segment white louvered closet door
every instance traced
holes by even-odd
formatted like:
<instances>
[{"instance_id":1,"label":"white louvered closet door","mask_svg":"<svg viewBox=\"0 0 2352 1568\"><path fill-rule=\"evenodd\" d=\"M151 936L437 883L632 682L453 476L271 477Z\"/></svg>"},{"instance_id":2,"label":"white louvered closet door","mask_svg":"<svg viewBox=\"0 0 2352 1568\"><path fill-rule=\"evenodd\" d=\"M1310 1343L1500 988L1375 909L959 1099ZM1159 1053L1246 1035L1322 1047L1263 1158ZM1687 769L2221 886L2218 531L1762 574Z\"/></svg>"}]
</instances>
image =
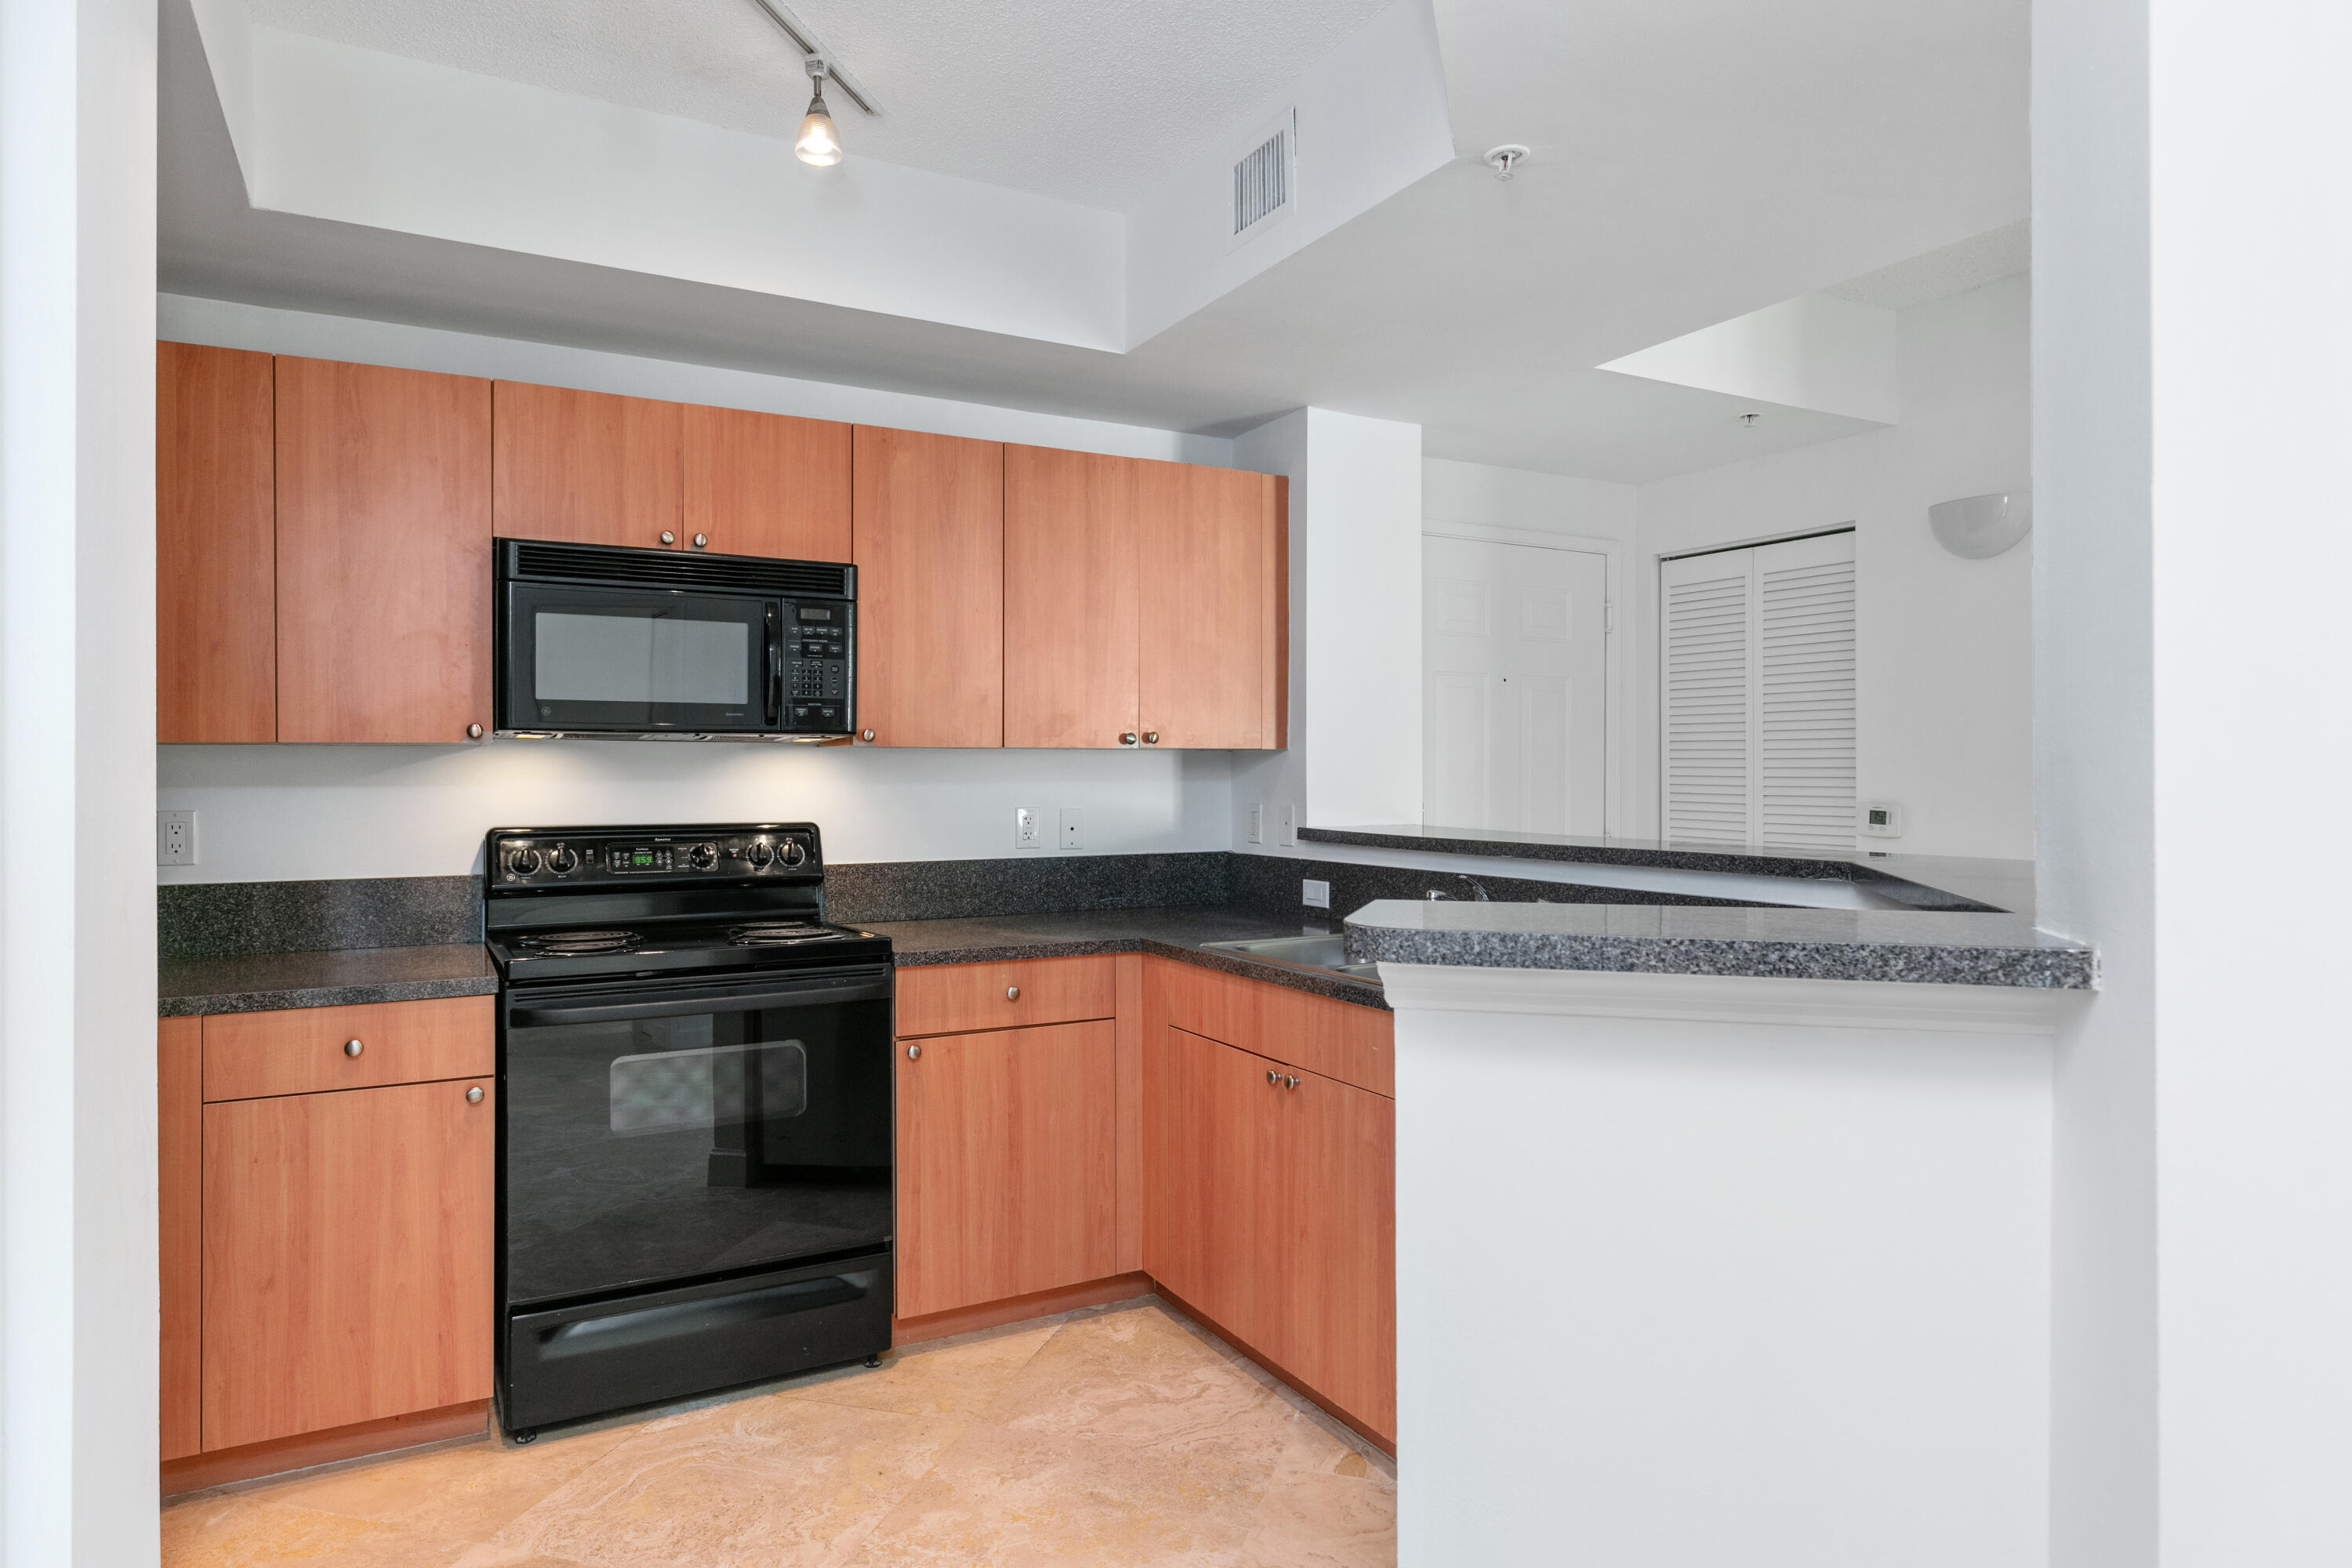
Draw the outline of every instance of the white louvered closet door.
<instances>
[{"instance_id":1,"label":"white louvered closet door","mask_svg":"<svg viewBox=\"0 0 2352 1568\"><path fill-rule=\"evenodd\" d=\"M1843 853L1853 848L1855 801L1855 610L1853 534L1846 532L1662 563L1663 639L1663 798L1664 834L1668 838Z\"/></svg>"}]
</instances>

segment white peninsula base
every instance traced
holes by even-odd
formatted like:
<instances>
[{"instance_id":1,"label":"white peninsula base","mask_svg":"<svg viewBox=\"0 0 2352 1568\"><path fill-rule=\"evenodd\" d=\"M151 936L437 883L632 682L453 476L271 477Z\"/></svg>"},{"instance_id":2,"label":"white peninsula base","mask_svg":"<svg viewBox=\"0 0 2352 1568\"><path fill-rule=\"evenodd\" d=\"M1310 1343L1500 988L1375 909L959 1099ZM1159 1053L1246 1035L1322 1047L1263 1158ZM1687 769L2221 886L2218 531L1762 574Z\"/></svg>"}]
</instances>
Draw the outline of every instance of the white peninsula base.
<instances>
[{"instance_id":1,"label":"white peninsula base","mask_svg":"<svg viewBox=\"0 0 2352 1568\"><path fill-rule=\"evenodd\" d=\"M2046 1563L2053 1034L2084 993L1999 987L1381 964L1396 1024L1401 1568L1552 1564L1608 1568L2035 1568Z\"/></svg>"}]
</instances>

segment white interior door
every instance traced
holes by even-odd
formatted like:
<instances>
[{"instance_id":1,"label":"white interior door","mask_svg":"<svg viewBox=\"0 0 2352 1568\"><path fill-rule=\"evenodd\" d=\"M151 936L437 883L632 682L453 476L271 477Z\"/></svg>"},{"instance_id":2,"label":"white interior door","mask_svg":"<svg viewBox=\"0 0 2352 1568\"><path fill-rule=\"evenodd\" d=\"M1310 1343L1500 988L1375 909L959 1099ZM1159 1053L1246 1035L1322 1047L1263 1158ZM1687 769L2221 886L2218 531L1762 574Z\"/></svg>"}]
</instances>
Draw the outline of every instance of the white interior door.
<instances>
[{"instance_id":1,"label":"white interior door","mask_svg":"<svg viewBox=\"0 0 2352 1568\"><path fill-rule=\"evenodd\" d=\"M1433 826L1598 835L1603 828L1605 724L1607 559L1600 553L1431 535L1424 537L1424 819Z\"/></svg>"}]
</instances>

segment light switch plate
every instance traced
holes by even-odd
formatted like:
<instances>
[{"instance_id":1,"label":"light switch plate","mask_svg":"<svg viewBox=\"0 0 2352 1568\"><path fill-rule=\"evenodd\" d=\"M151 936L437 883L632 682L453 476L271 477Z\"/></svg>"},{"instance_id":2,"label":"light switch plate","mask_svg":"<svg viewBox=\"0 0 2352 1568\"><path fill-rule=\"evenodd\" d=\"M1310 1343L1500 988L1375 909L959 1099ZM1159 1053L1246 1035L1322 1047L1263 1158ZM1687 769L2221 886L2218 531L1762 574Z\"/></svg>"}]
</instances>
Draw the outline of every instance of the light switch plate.
<instances>
[{"instance_id":1,"label":"light switch plate","mask_svg":"<svg viewBox=\"0 0 2352 1568\"><path fill-rule=\"evenodd\" d=\"M1307 907L1328 910L1330 906L1330 888L1328 880L1302 879L1302 903Z\"/></svg>"},{"instance_id":2,"label":"light switch plate","mask_svg":"<svg viewBox=\"0 0 2352 1568\"><path fill-rule=\"evenodd\" d=\"M1264 844L1265 813L1264 804L1260 802L1250 802L1247 810L1247 842L1254 844Z\"/></svg>"},{"instance_id":3,"label":"light switch plate","mask_svg":"<svg viewBox=\"0 0 2352 1568\"><path fill-rule=\"evenodd\" d=\"M1030 807L1016 808L1016 825L1015 844L1016 849L1035 849L1041 847L1041 827L1036 812Z\"/></svg>"},{"instance_id":4,"label":"light switch plate","mask_svg":"<svg viewBox=\"0 0 2352 1568\"><path fill-rule=\"evenodd\" d=\"M1882 802L1863 803L1858 814L1858 826L1861 833L1867 836L1885 837L1900 837L1905 829L1903 808L1898 803Z\"/></svg>"},{"instance_id":5,"label":"light switch plate","mask_svg":"<svg viewBox=\"0 0 2352 1568\"><path fill-rule=\"evenodd\" d=\"M162 866L190 866L197 863L196 840L196 813L193 810L173 810L157 812L157 865Z\"/></svg>"},{"instance_id":6,"label":"light switch plate","mask_svg":"<svg viewBox=\"0 0 2352 1568\"><path fill-rule=\"evenodd\" d=\"M1280 807L1278 838L1278 847L1294 847L1297 844L1297 806L1293 804L1285 804Z\"/></svg>"},{"instance_id":7,"label":"light switch plate","mask_svg":"<svg viewBox=\"0 0 2352 1568\"><path fill-rule=\"evenodd\" d=\"M1060 835L1060 847L1066 850L1082 848L1081 813L1079 808L1061 808L1059 815Z\"/></svg>"}]
</instances>

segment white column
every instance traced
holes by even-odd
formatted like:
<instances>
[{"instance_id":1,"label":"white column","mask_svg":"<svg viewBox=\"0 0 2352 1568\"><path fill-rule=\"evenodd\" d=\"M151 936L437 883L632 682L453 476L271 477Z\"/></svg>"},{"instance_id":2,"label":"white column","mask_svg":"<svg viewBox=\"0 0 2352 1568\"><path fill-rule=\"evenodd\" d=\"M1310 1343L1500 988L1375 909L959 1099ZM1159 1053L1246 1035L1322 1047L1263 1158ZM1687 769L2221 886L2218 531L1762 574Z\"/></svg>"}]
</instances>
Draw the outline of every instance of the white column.
<instances>
[{"instance_id":1,"label":"white column","mask_svg":"<svg viewBox=\"0 0 2352 1568\"><path fill-rule=\"evenodd\" d=\"M2352 1560L2352 1029L2339 998L2347 947L2347 853L2329 810L2300 817L2289 803L2340 801L2347 761L2347 451L2352 142L2341 89L2352 64L2344 7L2274 0L2217 8L2186 0L2044 0L2034 8L2037 802L2042 923L2100 947L2106 986L2061 1047L2057 1073L2052 1542L2056 1568L2295 1568Z\"/></svg>"},{"instance_id":2,"label":"white column","mask_svg":"<svg viewBox=\"0 0 2352 1568\"><path fill-rule=\"evenodd\" d=\"M0 1563L15 1568L156 1562L157 1404L153 876L147 849L153 799L153 423L155 5L132 0L0 0Z\"/></svg>"}]
</instances>

